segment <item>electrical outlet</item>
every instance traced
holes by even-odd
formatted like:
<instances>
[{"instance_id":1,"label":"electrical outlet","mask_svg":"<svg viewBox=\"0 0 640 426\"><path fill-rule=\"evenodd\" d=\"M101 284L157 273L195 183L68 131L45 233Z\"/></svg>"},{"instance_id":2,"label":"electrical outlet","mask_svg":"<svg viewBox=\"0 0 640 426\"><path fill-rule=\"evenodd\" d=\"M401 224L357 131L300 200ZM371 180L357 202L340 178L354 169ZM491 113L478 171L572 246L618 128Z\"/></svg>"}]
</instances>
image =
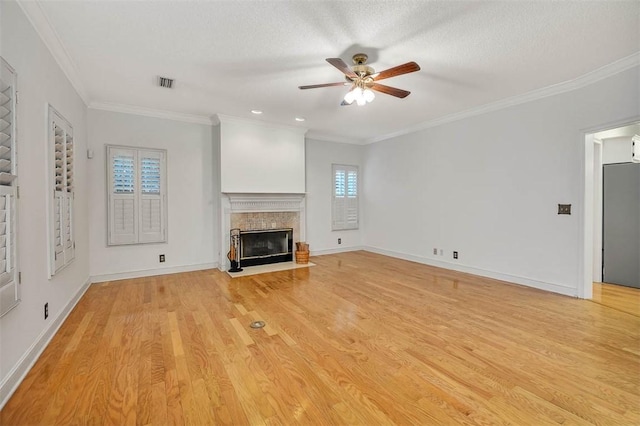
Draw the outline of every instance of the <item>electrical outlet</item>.
<instances>
[{"instance_id":1,"label":"electrical outlet","mask_svg":"<svg viewBox=\"0 0 640 426\"><path fill-rule=\"evenodd\" d=\"M440 249L440 256L443 256L443 249Z\"/></svg>"},{"instance_id":2,"label":"electrical outlet","mask_svg":"<svg viewBox=\"0 0 640 426\"><path fill-rule=\"evenodd\" d=\"M436 255L438 254L438 249L436 248L433 249L433 254Z\"/></svg>"},{"instance_id":3,"label":"electrical outlet","mask_svg":"<svg viewBox=\"0 0 640 426\"><path fill-rule=\"evenodd\" d=\"M160 254L159 257L159 262L161 263L165 262L165 256L164 254Z\"/></svg>"},{"instance_id":4,"label":"electrical outlet","mask_svg":"<svg viewBox=\"0 0 640 426\"><path fill-rule=\"evenodd\" d=\"M457 251L453 251L453 257L454 259L458 259L458 253Z\"/></svg>"},{"instance_id":5,"label":"electrical outlet","mask_svg":"<svg viewBox=\"0 0 640 426\"><path fill-rule=\"evenodd\" d=\"M337 240L339 245L341 244L341 238L337 238L339 239Z\"/></svg>"},{"instance_id":6,"label":"electrical outlet","mask_svg":"<svg viewBox=\"0 0 640 426\"><path fill-rule=\"evenodd\" d=\"M48 302L44 304L44 319L46 320L48 317L49 313L48 306Z\"/></svg>"}]
</instances>

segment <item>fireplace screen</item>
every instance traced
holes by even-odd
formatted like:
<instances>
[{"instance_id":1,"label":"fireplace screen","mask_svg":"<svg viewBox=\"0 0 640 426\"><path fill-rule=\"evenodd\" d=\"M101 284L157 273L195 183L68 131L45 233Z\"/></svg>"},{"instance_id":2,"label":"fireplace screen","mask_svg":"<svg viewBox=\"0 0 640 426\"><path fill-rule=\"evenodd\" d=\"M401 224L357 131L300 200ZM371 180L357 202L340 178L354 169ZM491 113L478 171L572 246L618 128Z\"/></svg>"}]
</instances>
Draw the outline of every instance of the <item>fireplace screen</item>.
<instances>
[{"instance_id":1,"label":"fireplace screen","mask_svg":"<svg viewBox=\"0 0 640 426\"><path fill-rule=\"evenodd\" d=\"M293 261L293 253L292 249L293 245L293 229L290 228L286 229L276 229L262 230L240 231L241 247L241 257L240 261L242 266L249 266L289 261Z\"/></svg>"}]
</instances>

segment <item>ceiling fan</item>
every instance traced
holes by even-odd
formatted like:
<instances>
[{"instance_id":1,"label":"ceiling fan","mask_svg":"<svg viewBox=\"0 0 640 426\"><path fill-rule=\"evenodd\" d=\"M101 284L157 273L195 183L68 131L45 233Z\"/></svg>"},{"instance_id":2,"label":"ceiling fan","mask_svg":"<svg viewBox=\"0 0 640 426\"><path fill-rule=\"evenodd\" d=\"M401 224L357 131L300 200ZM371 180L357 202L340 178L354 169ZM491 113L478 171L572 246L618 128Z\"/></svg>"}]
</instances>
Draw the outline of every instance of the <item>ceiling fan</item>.
<instances>
[{"instance_id":1,"label":"ceiling fan","mask_svg":"<svg viewBox=\"0 0 640 426\"><path fill-rule=\"evenodd\" d=\"M337 86L351 86L350 90L345 96L341 105L351 105L354 101L359 105L364 105L373 100L375 96L373 91L376 91L400 98L404 98L411 93L408 91L377 83L377 81L421 70L419 66L416 62L410 62L376 73L372 67L366 64L368 56L362 53L358 53L353 56L354 67L350 68L341 58L328 58L325 60L342 72L345 76L346 82L341 82L311 85L299 86L299 89L308 89Z\"/></svg>"}]
</instances>

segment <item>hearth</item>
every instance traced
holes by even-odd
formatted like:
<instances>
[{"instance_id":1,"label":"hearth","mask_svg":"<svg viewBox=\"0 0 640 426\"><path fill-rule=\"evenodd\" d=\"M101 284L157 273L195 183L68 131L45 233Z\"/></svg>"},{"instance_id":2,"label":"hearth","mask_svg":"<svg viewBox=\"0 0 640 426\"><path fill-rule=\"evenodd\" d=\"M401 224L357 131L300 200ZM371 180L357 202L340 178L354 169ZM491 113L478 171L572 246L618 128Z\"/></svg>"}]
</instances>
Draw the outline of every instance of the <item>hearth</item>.
<instances>
[{"instance_id":1,"label":"hearth","mask_svg":"<svg viewBox=\"0 0 640 426\"><path fill-rule=\"evenodd\" d=\"M293 228L286 228L284 229L274 229L254 230L240 231L240 263L243 267L290 261L293 260Z\"/></svg>"}]
</instances>

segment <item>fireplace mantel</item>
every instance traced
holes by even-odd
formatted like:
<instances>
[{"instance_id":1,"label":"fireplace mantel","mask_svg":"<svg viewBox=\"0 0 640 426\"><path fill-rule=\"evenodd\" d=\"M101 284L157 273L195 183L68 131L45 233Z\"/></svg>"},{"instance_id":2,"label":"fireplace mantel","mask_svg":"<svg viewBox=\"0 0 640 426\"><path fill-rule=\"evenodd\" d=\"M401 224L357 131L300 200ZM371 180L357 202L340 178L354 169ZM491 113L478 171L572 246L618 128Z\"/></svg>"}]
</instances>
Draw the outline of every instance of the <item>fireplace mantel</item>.
<instances>
[{"instance_id":1,"label":"fireplace mantel","mask_svg":"<svg viewBox=\"0 0 640 426\"><path fill-rule=\"evenodd\" d=\"M271 212L294 211L299 212L304 209L303 203L305 198L305 193L299 193L293 194L289 193L285 194L269 193L226 193L229 203L229 207L232 212Z\"/></svg>"},{"instance_id":2,"label":"fireplace mantel","mask_svg":"<svg viewBox=\"0 0 640 426\"><path fill-rule=\"evenodd\" d=\"M256 213L293 212L298 213L299 226L299 235L295 236L297 241L305 241L306 228L305 193L222 193L220 207L221 207L220 240L221 246L219 267L222 271L228 268L226 255L229 244L229 234L231 226L231 215L238 213Z\"/></svg>"}]
</instances>

